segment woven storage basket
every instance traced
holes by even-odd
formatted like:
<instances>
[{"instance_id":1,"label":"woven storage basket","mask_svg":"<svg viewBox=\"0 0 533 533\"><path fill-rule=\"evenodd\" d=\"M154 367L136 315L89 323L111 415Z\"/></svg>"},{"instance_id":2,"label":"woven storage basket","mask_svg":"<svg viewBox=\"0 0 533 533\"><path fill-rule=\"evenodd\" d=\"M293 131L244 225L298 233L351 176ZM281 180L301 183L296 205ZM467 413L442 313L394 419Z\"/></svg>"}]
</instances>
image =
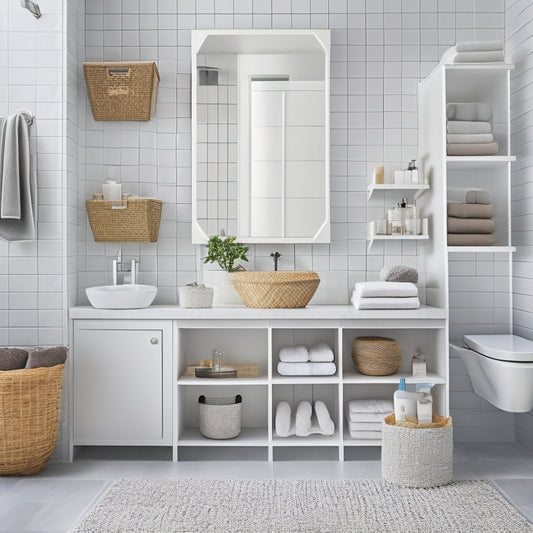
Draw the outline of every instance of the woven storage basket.
<instances>
[{"instance_id":1,"label":"woven storage basket","mask_svg":"<svg viewBox=\"0 0 533 533\"><path fill-rule=\"evenodd\" d=\"M385 418L382 424L382 450L381 459L383 479L401 486L421 488L439 486L450 482L453 477L453 430L451 418L445 418L433 415L434 424L441 427L433 427L429 428L419 427L414 428L395 426L394 413Z\"/></svg>"},{"instance_id":2,"label":"woven storage basket","mask_svg":"<svg viewBox=\"0 0 533 533\"><path fill-rule=\"evenodd\" d=\"M162 201L150 198L129 198L120 202L115 202L103 200L86 200L86 207L89 220L95 241L100 242L156 242L158 238L162 207Z\"/></svg>"},{"instance_id":3,"label":"woven storage basket","mask_svg":"<svg viewBox=\"0 0 533 533\"><path fill-rule=\"evenodd\" d=\"M239 436L241 429L241 415L242 397L238 395L234 397L224 398L207 398L203 395L199 397L199 428L202 435L208 438L215 439L229 439Z\"/></svg>"},{"instance_id":4,"label":"woven storage basket","mask_svg":"<svg viewBox=\"0 0 533 533\"><path fill-rule=\"evenodd\" d=\"M83 64L89 99L94 119L98 121L149 121L155 109L156 97L158 84L160 79L157 67L154 62L92 62Z\"/></svg>"},{"instance_id":5,"label":"woven storage basket","mask_svg":"<svg viewBox=\"0 0 533 533\"><path fill-rule=\"evenodd\" d=\"M306 306L314 294L320 282L320 277L314 272L281 271L269 272L239 271L231 273L232 283L246 306L253 308L300 308Z\"/></svg>"},{"instance_id":6,"label":"woven storage basket","mask_svg":"<svg viewBox=\"0 0 533 533\"><path fill-rule=\"evenodd\" d=\"M28 475L38 473L46 464L55 449L58 431L64 364L51 367L5 371L0 371L0 475Z\"/></svg>"},{"instance_id":7,"label":"woven storage basket","mask_svg":"<svg viewBox=\"0 0 533 533\"><path fill-rule=\"evenodd\" d=\"M352 360L358 372L367 375L374 375L381 376L394 374L400 369L402 356L400 345L394 339L383 337L358 337L354 339L352 351Z\"/></svg>"}]
</instances>

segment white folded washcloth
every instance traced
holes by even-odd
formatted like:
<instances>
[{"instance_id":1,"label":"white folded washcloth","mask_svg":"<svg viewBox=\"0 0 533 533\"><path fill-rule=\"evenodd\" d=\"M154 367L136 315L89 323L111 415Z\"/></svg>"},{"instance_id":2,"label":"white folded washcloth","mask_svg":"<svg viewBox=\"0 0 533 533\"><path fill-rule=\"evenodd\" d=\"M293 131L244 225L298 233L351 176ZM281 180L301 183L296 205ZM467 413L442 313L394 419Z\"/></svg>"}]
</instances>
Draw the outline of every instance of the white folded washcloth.
<instances>
[{"instance_id":1,"label":"white folded washcloth","mask_svg":"<svg viewBox=\"0 0 533 533\"><path fill-rule=\"evenodd\" d=\"M495 51L481 51L461 52L457 52L453 59L454 64L461 63L500 63L505 62L505 54L503 50L499 50Z\"/></svg>"},{"instance_id":2,"label":"white folded washcloth","mask_svg":"<svg viewBox=\"0 0 533 533\"><path fill-rule=\"evenodd\" d=\"M296 410L295 421L295 434L298 436L309 436L311 428L312 406L310 401L304 400L298 403Z\"/></svg>"},{"instance_id":3,"label":"white folded washcloth","mask_svg":"<svg viewBox=\"0 0 533 533\"><path fill-rule=\"evenodd\" d=\"M279 357L280 361L287 362L307 362L309 359L309 353L307 347L304 345L297 345L293 346L285 346L280 349L279 353Z\"/></svg>"},{"instance_id":4,"label":"white folded washcloth","mask_svg":"<svg viewBox=\"0 0 533 533\"><path fill-rule=\"evenodd\" d=\"M492 133L492 126L490 122L476 121L448 120L447 123L447 133L452 134L481 134Z\"/></svg>"},{"instance_id":5,"label":"white folded washcloth","mask_svg":"<svg viewBox=\"0 0 533 533\"><path fill-rule=\"evenodd\" d=\"M285 401L279 401L276 408L275 425L275 430L278 436L283 437L287 437L295 434L295 425L292 419L291 414L291 407L289 403Z\"/></svg>"},{"instance_id":6,"label":"white folded washcloth","mask_svg":"<svg viewBox=\"0 0 533 533\"><path fill-rule=\"evenodd\" d=\"M381 439L382 435L381 431L350 431L350 436L354 439Z\"/></svg>"},{"instance_id":7,"label":"white folded washcloth","mask_svg":"<svg viewBox=\"0 0 533 533\"><path fill-rule=\"evenodd\" d=\"M327 343L321 342L314 345L309 348L309 361L314 362L329 362L334 361L334 355L333 351Z\"/></svg>"},{"instance_id":8,"label":"white folded washcloth","mask_svg":"<svg viewBox=\"0 0 533 533\"><path fill-rule=\"evenodd\" d=\"M322 434L327 435L333 435L335 431L335 427L334 423L331 418L327 407L324 402L320 400L316 400L314 403L314 410L317 424L319 429Z\"/></svg>"},{"instance_id":9,"label":"white folded washcloth","mask_svg":"<svg viewBox=\"0 0 533 533\"><path fill-rule=\"evenodd\" d=\"M363 399L359 400L352 400L348 402L348 408L350 415L353 413L380 413L389 414L393 412L394 408L392 400L384 399Z\"/></svg>"},{"instance_id":10,"label":"white folded washcloth","mask_svg":"<svg viewBox=\"0 0 533 533\"><path fill-rule=\"evenodd\" d=\"M357 292L358 291L353 291L351 301L355 308L359 310L383 310L406 309L418 309L420 306L420 302L418 297L404 297L400 298L396 297L382 298L361 298Z\"/></svg>"},{"instance_id":11,"label":"white folded washcloth","mask_svg":"<svg viewBox=\"0 0 533 533\"><path fill-rule=\"evenodd\" d=\"M381 423L383 419L388 415L384 413L367 412L359 413L350 412L349 417L349 422L362 423ZM389 414L393 412L392 408Z\"/></svg>"},{"instance_id":12,"label":"white folded washcloth","mask_svg":"<svg viewBox=\"0 0 533 533\"><path fill-rule=\"evenodd\" d=\"M490 143L494 142L494 137L492 133L476 134L452 134L448 133L446 136L447 143L452 144L461 144L484 143Z\"/></svg>"},{"instance_id":13,"label":"white folded washcloth","mask_svg":"<svg viewBox=\"0 0 533 533\"><path fill-rule=\"evenodd\" d=\"M485 103L477 103L449 103L447 106L447 120L464 121L476 121L489 122L492 118L492 109L490 105Z\"/></svg>"},{"instance_id":14,"label":"white folded washcloth","mask_svg":"<svg viewBox=\"0 0 533 533\"><path fill-rule=\"evenodd\" d=\"M466 193L466 203L473 204L480 204L487 205L491 204L491 196L489 191L483 190L471 190Z\"/></svg>"},{"instance_id":15,"label":"white folded washcloth","mask_svg":"<svg viewBox=\"0 0 533 533\"><path fill-rule=\"evenodd\" d=\"M457 52L463 52L486 51L491 51L504 50L504 43L501 41L467 41L463 42L456 43L455 48Z\"/></svg>"},{"instance_id":16,"label":"white folded washcloth","mask_svg":"<svg viewBox=\"0 0 533 533\"><path fill-rule=\"evenodd\" d=\"M278 374L285 376L301 376L330 375L334 375L336 371L336 366L334 362L327 362L321 363L317 362L295 363L283 362L279 362L277 368Z\"/></svg>"},{"instance_id":17,"label":"white folded washcloth","mask_svg":"<svg viewBox=\"0 0 533 533\"><path fill-rule=\"evenodd\" d=\"M348 421L348 426L350 431L381 431L382 423L380 422L356 422Z\"/></svg>"},{"instance_id":18,"label":"white folded washcloth","mask_svg":"<svg viewBox=\"0 0 533 533\"><path fill-rule=\"evenodd\" d=\"M355 285L355 290L361 298L399 298L418 297L418 288L414 283L408 282L371 281L366 282L357 282Z\"/></svg>"}]
</instances>

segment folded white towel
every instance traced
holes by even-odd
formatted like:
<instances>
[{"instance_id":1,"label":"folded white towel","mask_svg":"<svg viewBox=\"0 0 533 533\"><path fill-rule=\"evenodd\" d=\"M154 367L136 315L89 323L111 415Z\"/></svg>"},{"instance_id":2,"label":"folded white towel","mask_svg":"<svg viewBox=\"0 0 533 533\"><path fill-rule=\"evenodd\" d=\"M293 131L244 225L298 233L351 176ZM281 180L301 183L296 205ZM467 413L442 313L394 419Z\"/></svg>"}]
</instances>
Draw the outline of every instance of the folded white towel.
<instances>
[{"instance_id":1,"label":"folded white towel","mask_svg":"<svg viewBox=\"0 0 533 533\"><path fill-rule=\"evenodd\" d=\"M467 41L463 42L456 43L455 48L457 52L489 51L504 50L504 43L501 41Z\"/></svg>"},{"instance_id":2,"label":"folded white towel","mask_svg":"<svg viewBox=\"0 0 533 533\"><path fill-rule=\"evenodd\" d=\"M404 297L400 298L396 297L384 298L361 298L358 293L354 290L351 300L355 308L359 310L376 310L383 309L381 310L404 309L416 309L420 307L420 302L418 297Z\"/></svg>"},{"instance_id":3,"label":"folded white towel","mask_svg":"<svg viewBox=\"0 0 533 533\"><path fill-rule=\"evenodd\" d=\"M304 400L298 404L296 411L295 420L295 434L298 436L309 436L311 428L312 406L310 401Z\"/></svg>"},{"instance_id":4,"label":"folded white towel","mask_svg":"<svg viewBox=\"0 0 533 533\"><path fill-rule=\"evenodd\" d=\"M485 103L449 103L447 106L447 120L466 121L478 121L487 122L492 119L492 109L490 105Z\"/></svg>"},{"instance_id":5,"label":"folded white towel","mask_svg":"<svg viewBox=\"0 0 533 533\"><path fill-rule=\"evenodd\" d=\"M293 346L286 346L281 348L279 352L279 357L280 361L287 362L307 362L309 359L309 355L307 347L303 345L297 345Z\"/></svg>"},{"instance_id":6,"label":"folded white towel","mask_svg":"<svg viewBox=\"0 0 533 533\"><path fill-rule=\"evenodd\" d=\"M471 190L466 193L466 203L473 204L480 204L487 205L491 204L491 196L489 191L483 190Z\"/></svg>"},{"instance_id":7,"label":"folded white towel","mask_svg":"<svg viewBox=\"0 0 533 533\"><path fill-rule=\"evenodd\" d=\"M393 412L392 408L389 413L375 413L371 412L365 413L358 413L350 412L349 419L350 422L361 423L377 423L375 422L381 423L384 418L389 414Z\"/></svg>"},{"instance_id":8,"label":"folded white towel","mask_svg":"<svg viewBox=\"0 0 533 533\"><path fill-rule=\"evenodd\" d=\"M350 436L354 439L381 439L382 435L381 431L350 431Z\"/></svg>"},{"instance_id":9,"label":"folded white towel","mask_svg":"<svg viewBox=\"0 0 533 533\"><path fill-rule=\"evenodd\" d=\"M275 430L278 436L283 437L287 437L295 434L295 426L293 421L291 417L291 407L289 403L285 401L279 401L276 408L275 425Z\"/></svg>"},{"instance_id":10,"label":"folded white towel","mask_svg":"<svg viewBox=\"0 0 533 533\"><path fill-rule=\"evenodd\" d=\"M382 423L380 422L355 422L349 421L348 426L350 431L381 431Z\"/></svg>"},{"instance_id":11,"label":"folded white towel","mask_svg":"<svg viewBox=\"0 0 533 533\"><path fill-rule=\"evenodd\" d=\"M333 435L335 431L335 427L334 423L331 418L327 407L324 402L320 400L316 400L314 403L314 410L318 427L320 428L320 432L325 435Z\"/></svg>"},{"instance_id":12,"label":"folded white towel","mask_svg":"<svg viewBox=\"0 0 533 533\"><path fill-rule=\"evenodd\" d=\"M447 123L447 133L454 134L481 134L492 133L492 127L490 122L476 121L449 120Z\"/></svg>"},{"instance_id":13,"label":"folded white towel","mask_svg":"<svg viewBox=\"0 0 533 533\"><path fill-rule=\"evenodd\" d=\"M452 134L448 133L446 137L447 143L456 144L461 144L484 143L490 143L494 142L494 137L492 133L476 134Z\"/></svg>"},{"instance_id":14,"label":"folded white towel","mask_svg":"<svg viewBox=\"0 0 533 533\"><path fill-rule=\"evenodd\" d=\"M329 362L334 361L334 354L332 350L329 345L323 342L321 342L314 345L309 348L309 361L314 362Z\"/></svg>"},{"instance_id":15,"label":"folded white towel","mask_svg":"<svg viewBox=\"0 0 533 533\"><path fill-rule=\"evenodd\" d=\"M355 290L361 298L399 298L418 297L418 289L416 285L410 282L399 282L377 281L370 281L368 282L357 282L355 285Z\"/></svg>"},{"instance_id":16,"label":"folded white towel","mask_svg":"<svg viewBox=\"0 0 533 533\"><path fill-rule=\"evenodd\" d=\"M326 375L334 375L336 371L336 366L334 362L327 362L321 363L315 362L297 363L279 362L277 368L279 374L285 376L303 376Z\"/></svg>"},{"instance_id":17,"label":"folded white towel","mask_svg":"<svg viewBox=\"0 0 533 533\"><path fill-rule=\"evenodd\" d=\"M352 400L348 402L348 408L350 415L353 413L381 413L388 414L392 413L394 409L392 400L386 399L363 399L359 400Z\"/></svg>"},{"instance_id":18,"label":"folded white towel","mask_svg":"<svg viewBox=\"0 0 533 533\"><path fill-rule=\"evenodd\" d=\"M457 52L453 59L454 64L461 63L501 63L505 61L505 54L503 50L499 50L495 51L481 51L461 52Z\"/></svg>"}]
</instances>

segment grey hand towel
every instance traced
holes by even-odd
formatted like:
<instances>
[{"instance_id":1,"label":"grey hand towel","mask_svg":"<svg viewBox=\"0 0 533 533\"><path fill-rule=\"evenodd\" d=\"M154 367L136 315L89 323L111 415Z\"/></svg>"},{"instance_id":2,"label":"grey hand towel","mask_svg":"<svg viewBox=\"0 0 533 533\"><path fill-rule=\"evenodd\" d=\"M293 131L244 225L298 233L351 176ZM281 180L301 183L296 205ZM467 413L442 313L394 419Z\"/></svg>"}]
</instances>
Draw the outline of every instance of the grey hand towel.
<instances>
[{"instance_id":1,"label":"grey hand towel","mask_svg":"<svg viewBox=\"0 0 533 533\"><path fill-rule=\"evenodd\" d=\"M24 116L20 113L4 119L0 125L0 237L6 240L31 240L36 238L37 232L37 184L35 172L31 169L28 127Z\"/></svg>"},{"instance_id":2,"label":"grey hand towel","mask_svg":"<svg viewBox=\"0 0 533 533\"><path fill-rule=\"evenodd\" d=\"M471 190L466 193L466 203L471 204L483 204L487 205L491 203L491 196L489 192L485 190Z\"/></svg>"},{"instance_id":3,"label":"grey hand towel","mask_svg":"<svg viewBox=\"0 0 533 533\"><path fill-rule=\"evenodd\" d=\"M504 43L501 41L467 41L457 43L455 47L457 52L464 52L487 51L504 50Z\"/></svg>"},{"instance_id":4,"label":"grey hand towel","mask_svg":"<svg viewBox=\"0 0 533 533\"><path fill-rule=\"evenodd\" d=\"M464 218L491 219L494 213L493 205L487 204L454 203L447 203L447 212L449 217Z\"/></svg>"},{"instance_id":5,"label":"grey hand towel","mask_svg":"<svg viewBox=\"0 0 533 533\"><path fill-rule=\"evenodd\" d=\"M492 133L478 134L452 134L448 133L446 137L448 144L462 144L485 143L490 143L494 142L494 138Z\"/></svg>"},{"instance_id":6,"label":"grey hand towel","mask_svg":"<svg viewBox=\"0 0 533 533\"><path fill-rule=\"evenodd\" d=\"M448 120L447 125L447 133L454 134L477 134L492 133L492 127L490 123L491 122L475 121Z\"/></svg>"},{"instance_id":7,"label":"grey hand towel","mask_svg":"<svg viewBox=\"0 0 533 533\"><path fill-rule=\"evenodd\" d=\"M454 57L454 63L483 63L487 62L491 63L496 62L505 62L505 54L503 50L498 50L496 51L482 51L462 52L458 52Z\"/></svg>"},{"instance_id":8,"label":"grey hand towel","mask_svg":"<svg viewBox=\"0 0 533 533\"><path fill-rule=\"evenodd\" d=\"M483 143L461 144L447 144L447 155L456 156L489 156L498 154L499 146L497 142L490 143Z\"/></svg>"},{"instance_id":9,"label":"grey hand towel","mask_svg":"<svg viewBox=\"0 0 533 533\"><path fill-rule=\"evenodd\" d=\"M495 240L494 235L490 234L448 234L447 238L448 246L490 246L494 244Z\"/></svg>"},{"instance_id":10,"label":"grey hand towel","mask_svg":"<svg viewBox=\"0 0 533 533\"><path fill-rule=\"evenodd\" d=\"M464 218L460 218L448 217L448 224L447 228L448 234L490 234L494 233L495 224L492 220L488 219Z\"/></svg>"},{"instance_id":11,"label":"grey hand towel","mask_svg":"<svg viewBox=\"0 0 533 533\"><path fill-rule=\"evenodd\" d=\"M447 119L459 121L478 121L487 122L492 119L492 109L490 105L485 103L449 103L447 106Z\"/></svg>"}]
</instances>

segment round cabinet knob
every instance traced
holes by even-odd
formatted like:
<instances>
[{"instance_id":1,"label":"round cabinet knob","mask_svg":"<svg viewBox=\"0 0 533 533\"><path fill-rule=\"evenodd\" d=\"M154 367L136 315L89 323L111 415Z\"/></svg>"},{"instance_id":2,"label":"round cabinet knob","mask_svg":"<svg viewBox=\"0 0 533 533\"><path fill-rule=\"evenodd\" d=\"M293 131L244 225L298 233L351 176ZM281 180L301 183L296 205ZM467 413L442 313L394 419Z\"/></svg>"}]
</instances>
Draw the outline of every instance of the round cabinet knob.
<instances>
[{"instance_id":1,"label":"round cabinet knob","mask_svg":"<svg viewBox=\"0 0 533 533\"><path fill-rule=\"evenodd\" d=\"M152 337L150 343L151 341L151 344L155 345L159 343L159 339L155 337Z\"/></svg>"}]
</instances>

